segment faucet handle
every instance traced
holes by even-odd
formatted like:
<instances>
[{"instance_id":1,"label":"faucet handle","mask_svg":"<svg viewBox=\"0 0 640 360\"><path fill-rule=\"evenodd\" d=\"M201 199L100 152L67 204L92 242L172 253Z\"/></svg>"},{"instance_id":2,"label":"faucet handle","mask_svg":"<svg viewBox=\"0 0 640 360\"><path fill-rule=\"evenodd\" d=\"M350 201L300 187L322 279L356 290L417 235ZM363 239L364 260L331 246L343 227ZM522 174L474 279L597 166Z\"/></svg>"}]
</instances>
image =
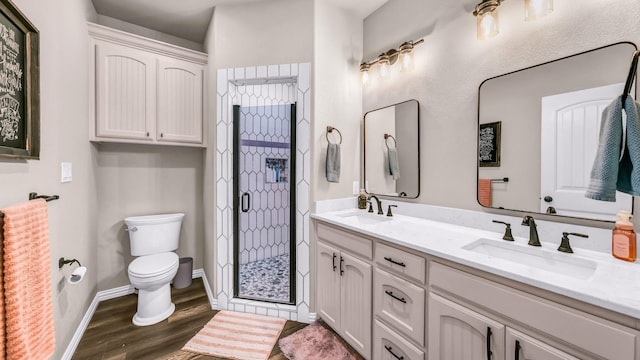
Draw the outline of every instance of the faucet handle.
<instances>
[{"instance_id":1,"label":"faucet handle","mask_svg":"<svg viewBox=\"0 0 640 360\"><path fill-rule=\"evenodd\" d=\"M367 200L367 202L369 205L368 211L369 213L373 213L372 201L371 200Z\"/></svg>"},{"instance_id":2,"label":"faucet handle","mask_svg":"<svg viewBox=\"0 0 640 360\"><path fill-rule=\"evenodd\" d=\"M588 238L588 235L579 233L573 233L563 232L563 236L561 242L561 243L557 250L563 252L569 253L573 253L573 251L570 245L569 240L569 235L579 236L581 237Z\"/></svg>"},{"instance_id":3,"label":"faucet handle","mask_svg":"<svg viewBox=\"0 0 640 360\"><path fill-rule=\"evenodd\" d=\"M493 221L494 223L498 223L506 225L505 232L503 238L505 240L510 241L514 241L514 239L512 235L511 226L511 224L502 221L494 220Z\"/></svg>"},{"instance_id":4,"label":"faucet handle","mask_svg":"<svg viewBox=\"0 0 640 360\"><path fill-rule=\"evenodd\" d=\"M393 216L391 209L392 207L396 207L396 208L399 206L395 205L388 205L388 208L386 216L391 217Z\"/></svg>"}]
</instances>

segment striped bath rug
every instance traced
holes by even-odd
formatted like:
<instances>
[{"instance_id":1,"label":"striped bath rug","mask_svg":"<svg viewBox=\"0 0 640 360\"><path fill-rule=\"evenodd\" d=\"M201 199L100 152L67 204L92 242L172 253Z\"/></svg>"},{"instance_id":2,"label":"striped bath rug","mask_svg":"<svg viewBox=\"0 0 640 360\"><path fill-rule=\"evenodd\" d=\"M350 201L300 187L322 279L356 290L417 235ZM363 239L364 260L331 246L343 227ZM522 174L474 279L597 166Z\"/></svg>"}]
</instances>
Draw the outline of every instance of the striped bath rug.
<instances>
[{"instance_id":1,"label":"striped bath rug","mask_svg":"<svg viewBox=\"0 0 640 360\"><path fill-rule=\"evenodd\" d=\"M233 359L252 360L264 360L268 358L286 322L284 319L227 311L219 311L181 350L208 355Z\"/></svg>"}]
</instances>

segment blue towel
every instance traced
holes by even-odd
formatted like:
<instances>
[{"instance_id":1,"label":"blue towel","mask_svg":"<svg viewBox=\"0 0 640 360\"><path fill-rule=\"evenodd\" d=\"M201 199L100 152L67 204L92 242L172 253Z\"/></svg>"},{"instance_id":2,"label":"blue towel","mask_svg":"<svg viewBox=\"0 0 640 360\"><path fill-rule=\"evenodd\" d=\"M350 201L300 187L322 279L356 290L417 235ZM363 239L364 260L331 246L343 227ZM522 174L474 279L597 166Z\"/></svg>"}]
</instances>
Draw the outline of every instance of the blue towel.
<instances>
[{"instance_id":1,"label":"blue towel","mask_svg":"<svg viewBox=\"0 0 640 360\"><path fill-rule=\"evenodd\" d=\"M584 197L599 200L612 202L616 200L616 189L620 191L634 195L640 195L640 120L638 114L639 105L628 95L624 105L624 111L626 115L626 142L623 146L622 95L605 108L603 112L599 137L599 142L594 163L591 172L591 179Z\"/></svg>"},{"instance_id":2,"label":"blue towel","mask_svg":"<svg viewBox=\"0 0 640 360\"><path fill-rule=\"evenodd\" d=\"M393 179L396 180L400 178L399 164L398 157L397 149L395 148L389 148L388 150L388 154L389 172Z\"/></svg>"},{"instance_id":3,"label":"blue towel","mask_svg":"<svg viewBox=\"0 0 640 360\"><path fill-rule=\"evenodd\" d=\"M332 182L336 183L339 182L340 172L340 145L338 144L329 143L327 148L326 159L326 177L328 182Z\"/></svg>"}]
</instances>

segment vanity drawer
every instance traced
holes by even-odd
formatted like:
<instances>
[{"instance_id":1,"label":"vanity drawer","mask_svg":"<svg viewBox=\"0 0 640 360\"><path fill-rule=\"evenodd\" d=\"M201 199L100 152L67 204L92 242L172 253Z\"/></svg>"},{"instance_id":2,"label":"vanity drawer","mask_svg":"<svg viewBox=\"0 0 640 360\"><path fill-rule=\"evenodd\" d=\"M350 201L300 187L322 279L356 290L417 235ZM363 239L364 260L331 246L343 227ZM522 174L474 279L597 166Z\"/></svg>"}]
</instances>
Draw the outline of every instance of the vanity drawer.
<instances>
[{"instance_id":1,"label":"vanity drawer","mask_svg":"<svg viewBox=\"0 0 640 360\"><path fill-rule=\"evenodd\" d=\"M339 230L321 223L318 223L317 230L317 235L319 238L332 243L338 246L350 251L351 253L359 255L367 259L372 259L373 248L373 244L371 240L359 236L351 233Z\"/></svg>"},{"instance_id":2,"label":"vanity drawer","mask_svg":"<svg viewBox=\"0 0 640 360\"><path fill-rule=\"evenodd\" d=\"M400 274L418 282L424 285L426 276L426 261L424 258L407 252L393 247L378 243L376 249L375 256L375 260L379 265L383 266L393 272Z\"/></svg>"},{"instance_id":3,"label":"vanity drawer","mask_svg":"<svg viewBox=\"0 0 640 360\"><path fill-rule=\"evenodd\" d=\"M377 317L385 321L421 345L424 345L425 313L425 290L404 280L379 269L376 269L374 276L374 312Z\"/></svg>"},{"instance_id":4,"label":"vanity drawer","mask_svg":"<svg viewBox=\"0 0 640 360\"><path fill-rule=\"evenodd\" d=\"M408 360L424 360L424 352L405 340L376 319L374 322L373 360L395 360L399 359Z\"/></svg>"}]
</instances>

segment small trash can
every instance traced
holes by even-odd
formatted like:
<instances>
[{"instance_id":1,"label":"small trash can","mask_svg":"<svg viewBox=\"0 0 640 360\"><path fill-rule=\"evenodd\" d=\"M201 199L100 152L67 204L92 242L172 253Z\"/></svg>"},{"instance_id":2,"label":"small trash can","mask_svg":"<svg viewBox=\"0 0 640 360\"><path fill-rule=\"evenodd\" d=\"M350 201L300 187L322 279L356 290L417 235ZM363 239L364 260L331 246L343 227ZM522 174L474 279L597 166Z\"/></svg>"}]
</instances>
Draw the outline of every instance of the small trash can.
<instances>
[{"instance_id":1,"label":"small trash can","mask_svg":"<svg viewBox=\"0 0 640 360\"><path fill-rule=\"evenodd\" d=\"M193 257L184 257L179 259L179 267L177 272L173 280L173 287L176 289L180 289L185 288L191 285L192 281Z\"/></svg>"}]
</instances>

